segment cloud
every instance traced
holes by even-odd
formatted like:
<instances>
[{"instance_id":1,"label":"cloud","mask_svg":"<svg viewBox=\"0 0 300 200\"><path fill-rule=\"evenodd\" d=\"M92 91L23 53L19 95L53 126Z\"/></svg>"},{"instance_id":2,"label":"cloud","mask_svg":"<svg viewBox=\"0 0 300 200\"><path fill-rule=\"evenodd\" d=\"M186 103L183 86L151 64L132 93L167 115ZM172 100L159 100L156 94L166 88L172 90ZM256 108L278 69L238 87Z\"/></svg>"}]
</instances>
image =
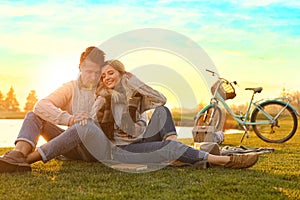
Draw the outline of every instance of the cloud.
<instances>
[{"instance_id":1,"label":"cloud","mask_svg":"<svg viewBox=\"0 0 300 200\"><path fill-rule=\"evenodd\" d=\"M215 62L223 74L247 80L247 75L259 72L263 74L272 73L272 76L267 76L267 81L275 85L273 79L278 79L277 84L281 82L290 83L289 76L285 75L287 69L292 69L292 75L299 74L299 70L294 67L299 61L300 44L299 33L299 14L300 2L293 0L289 1L279 0L253 0L249 1L237 0L225 0L212 2L195 0L187 2L162 0L142 2L127 1L99 3L92 3L76 1L41 1L37 3L33 1L10 1L0 3L0 52L0 62L17 66L24 71L37 71L36 66L43 67L45 62L52 60L56 63L65 56L78 55L86 46L99 44L113 36L129 30L147 27L166 28L183 34L195 41L204 48ZM257 75L250 78L256 81L264 80L264 75ZM8 65L1 65L1 72L3 68Z\"/></svg>"},{"instance_id":2,"label":"cloud","mask_svg":"<svg viewBox=\"0 0 300 200\"><path fill-rule=\"evenodd\" d=\"M73 1L68 1L63 4L44 2L27 6L19 3L5 5L2 9L5 11L1 15L3 19L1 23L2 27L9 27L2 32L15 36L17 35L26 38L35 37L40 34L46 38L36 37L40 41L47 41L51 44L57 40L66 40L67 44L72 43L76 43L77 39L91 41L104 39L118 33L136 28L147 27L162 27L193 34L193 32L200 34L205 34L205 32L200 32L202 27L211 25L216 28L216 32L224 27L231 28L247 29L258 27L274 27L278 21L270 19L265 15L254 13L246 9L238 10L243 4L239 4L235 3L236 7L229 6L222 8L227 1L221 1L220 5L216 7L214 3L192 2L184 4L179 3L167 4L169 1L159 1L156 3L150 2L151 6L145 6L131 3L127 4L80 4ZM269 20L265 23L260 18ZM286 21L279 22L283 25ZM228 1L231 2L239 2L237 1ZM269 22L272 25L268 26Z\"/></svg>"},{"instance_id":3,"label":"cloud","mask_svg":"<svg viewBox=\"0 0 300 200\"><path fill-rule=\"evenodd\" d=\"M253 0L249 1L239 0L229 0L229 2L243 6L248 7L266 6L268 6L274 4L279 4L285 6L292 7L296 7L300 8L300 2L297 0Z\"/></svg>"}]
</instances>

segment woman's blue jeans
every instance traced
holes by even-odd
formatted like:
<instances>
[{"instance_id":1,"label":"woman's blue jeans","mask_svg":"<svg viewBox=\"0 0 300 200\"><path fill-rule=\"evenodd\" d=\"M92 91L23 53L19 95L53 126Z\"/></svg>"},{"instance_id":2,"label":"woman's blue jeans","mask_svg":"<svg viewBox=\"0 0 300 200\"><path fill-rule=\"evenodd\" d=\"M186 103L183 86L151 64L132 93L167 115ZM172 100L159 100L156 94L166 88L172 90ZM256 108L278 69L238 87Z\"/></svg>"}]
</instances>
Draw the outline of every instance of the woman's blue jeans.
<instances>
[{"instance_id":1,"label":"woman's blue jeans","mask_svg":"<svg viewBox=\"0 0 300 200\"><path fill-rule=\"evenodd\" d=\"M207 160L208 154L207 152L196 150L177 141L169 140L165 140L168 136L172 135L177 134L173 120L170 112L168 108L163 106L160 106L155 109L145 133L142 141L134 143L127 145L117 146L112 149L112 156L115 160L126 163L159 163L172 161L177 160L187 163L194 163L201 160Z\"/></svg>"}]
</instances>

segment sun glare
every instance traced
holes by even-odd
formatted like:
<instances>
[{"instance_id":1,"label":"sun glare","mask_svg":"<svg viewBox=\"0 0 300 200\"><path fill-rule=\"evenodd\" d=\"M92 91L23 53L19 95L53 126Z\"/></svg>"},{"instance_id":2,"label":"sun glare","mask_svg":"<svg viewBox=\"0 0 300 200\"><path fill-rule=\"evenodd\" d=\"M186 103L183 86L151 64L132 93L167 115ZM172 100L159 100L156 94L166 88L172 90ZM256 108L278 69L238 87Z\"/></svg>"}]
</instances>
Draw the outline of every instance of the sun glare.
<instances>
[{"instance_id":1,"label":"sun glare","mask_svg":"<svg viewBox=\"0 0 300 200\"><path fill-rule=\"evenodd\" d=\"M181 102L179 97L178 96L174 91L170 90L170 88L165 87L162 85L155 83L148 83L149 85L150 86L158 91L159 91L166 96L167 100L166 106L171 109L172 108L177 108L182 107L182 102Z\"/></svg>"},{"instance_id":2,"label":"sun glare","mask_svg":"<svg viewBox=\"0 0 300 200\"><path fill-rule=\"evenodd\" d=\"M79 74L78 63L77 58L75 61L73 57L60 57L62 58L58 58L55 60L49 60L41 65L40 68L40 74L44 74L44 76L39 77L38 84L36 89L38 94L42 97L48 95L63 84L72 80L76 80Z\"/></svg>"},{"instance_id":3,"label":"sun glare","mask_svg":"<svg viewBox=\"0 0 300 200\"><path fill-rule=\"evenodd\" d=\"M202 75L197 69L196 66L193 66L182 58L170 52L158 49L148 49L144 50L139 50L131 52L119 58L125 65L127 71L138 72L138 78L139 78L152 86L162 93L167 97L170 108L175 107L179 107L192 108L196 107L199 102L204 101L210 98L210 94Z\"/></svg>"}]
</instances>

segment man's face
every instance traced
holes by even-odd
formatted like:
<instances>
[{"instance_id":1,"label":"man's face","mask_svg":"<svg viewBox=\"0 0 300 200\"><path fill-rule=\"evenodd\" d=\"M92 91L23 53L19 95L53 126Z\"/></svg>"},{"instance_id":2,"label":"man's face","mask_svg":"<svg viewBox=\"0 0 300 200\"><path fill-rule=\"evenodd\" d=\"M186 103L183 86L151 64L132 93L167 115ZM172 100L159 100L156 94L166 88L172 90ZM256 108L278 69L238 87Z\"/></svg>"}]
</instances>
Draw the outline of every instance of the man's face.
<instances>
[{"instance_id":1,"label":"man's face","mask_svg":"<svg viewBox=\"0 0 300 200\"><path fill-rule=\"evenodd\" d=\"M101 73L101 69L99 65L87 59L82 63L81 67L80 65L81 76L81 80L83 85L88 88L92 88L96 86L98 83Z\"/></svg>"}]
</instances>

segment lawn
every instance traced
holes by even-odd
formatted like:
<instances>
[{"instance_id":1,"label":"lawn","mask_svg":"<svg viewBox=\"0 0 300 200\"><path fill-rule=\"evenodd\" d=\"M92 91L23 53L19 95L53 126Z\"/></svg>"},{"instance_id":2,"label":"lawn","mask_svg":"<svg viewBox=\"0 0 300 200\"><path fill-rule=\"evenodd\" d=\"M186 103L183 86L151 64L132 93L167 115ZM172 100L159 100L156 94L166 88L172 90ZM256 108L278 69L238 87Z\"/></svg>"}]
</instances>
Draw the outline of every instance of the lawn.
<instances>
[{"instance_id":1,"label":"lawn","mask_svg":"<svg viewBox=\"0 0 300 200\"><path fill-rule=\"evenodd\" d=\"M89 163L78 161L67 161L53 160L45 164L38 162L32 165L33 169L32 173L0 174L1 185L0 190L1 199L56 199L165 199L240 199L238 200L247 199L251 200L256 199L300 199L300 131L298 131L294 137L288 142L281 144L271 144L263 142L252 133L249 139L244 139L243 145L251 147L271 147L275 148L275 152L261 155L258 163L253 168L240 170L227 169L219 167L200 170L192 167L166 167L160 170L144 173L127 173L112 169L100 163ZM225 141L222 145L228 145L235 146L239 145L241 135L237 134L226 135ZM191 139L186 139L181 141L191 145ZM0 155L9 149L1 148Z\"/></svg>"}]
</instances>

